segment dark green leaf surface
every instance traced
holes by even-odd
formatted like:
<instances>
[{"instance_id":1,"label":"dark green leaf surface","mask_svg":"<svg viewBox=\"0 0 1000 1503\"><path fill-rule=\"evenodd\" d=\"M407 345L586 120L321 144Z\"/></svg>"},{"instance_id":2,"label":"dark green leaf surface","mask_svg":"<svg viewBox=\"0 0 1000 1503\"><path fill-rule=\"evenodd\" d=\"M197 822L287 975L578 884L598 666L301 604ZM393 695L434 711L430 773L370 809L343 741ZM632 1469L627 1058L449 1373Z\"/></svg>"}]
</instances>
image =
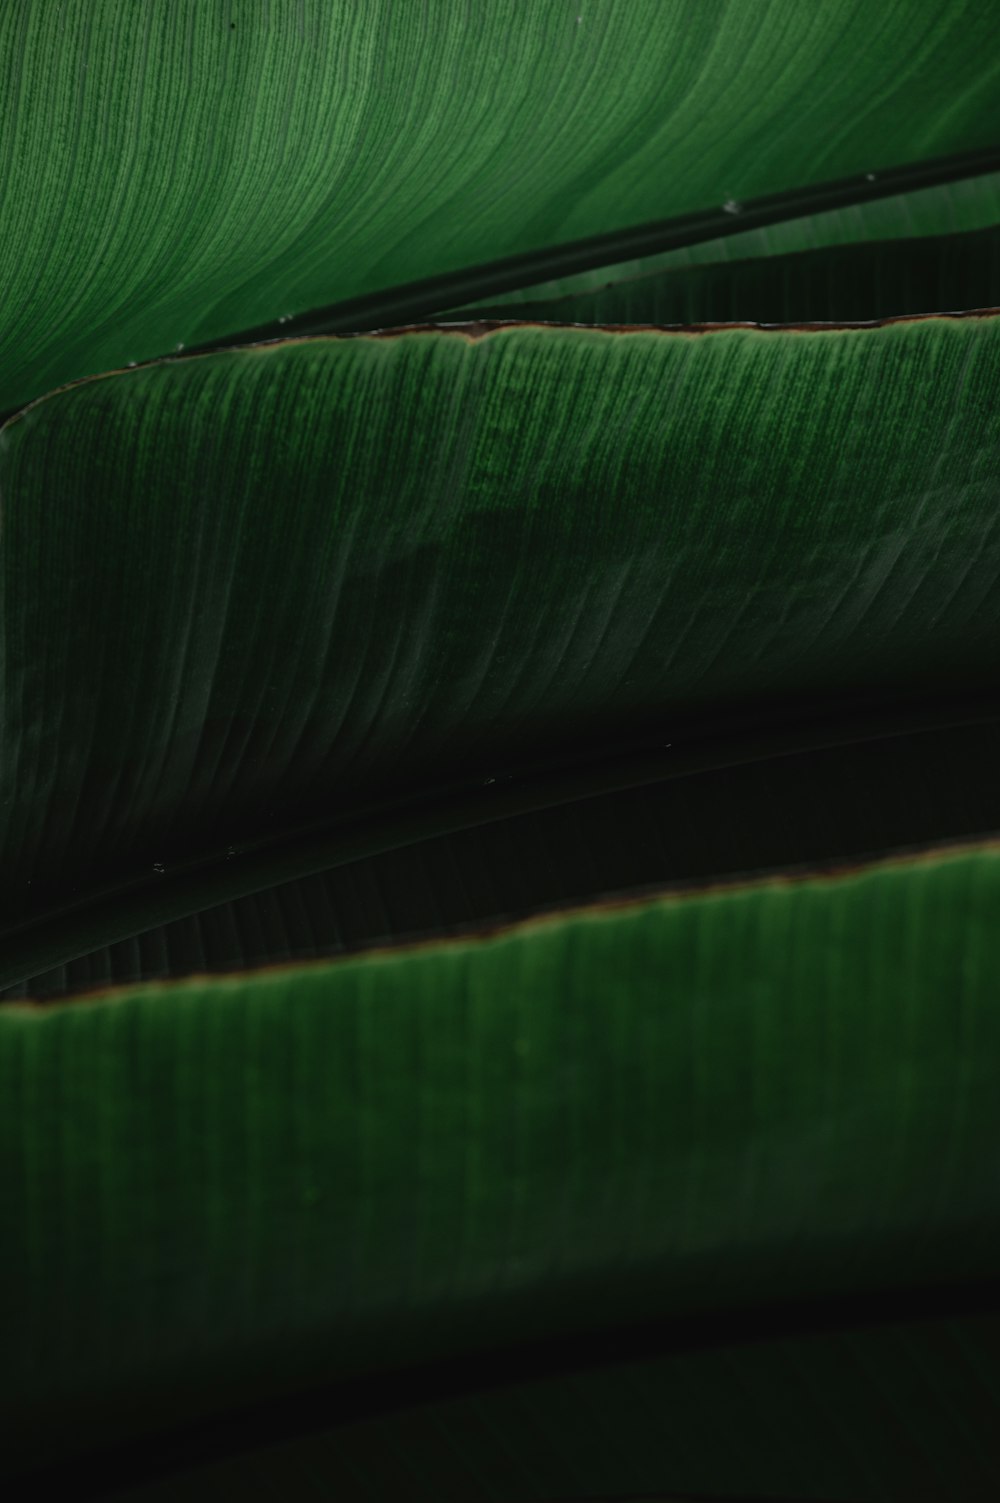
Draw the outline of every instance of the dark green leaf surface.
<instances>
[{"instance_id":1,"label":"dark green leaf surface","mask_svg":"<svg viewBox=\"0 0 1000 1503\"><path fill-rule=\"evenodd\" d=\"M164 0L65 0L60 4L9 4L0 9L0 265L0 411L69 379L233 333L264 320L495 258L745 199L995 145L1000 137L1000 91L993 16L978 0L886 0L876 16L868 0L817 5L755 0L632 0L626 7L597 0L496 0L472 8L462 0L400 5L380 0Z\"/></svg>"},{"instance_id":2,"label":"dark green leaf surface","mask_svg":"<svg viewBox=\"0 0 1000 1503\"><path fill-rule=\"evenodd\" d=\"M523 1503L686 1497L853 1503L993 1503L1000 1493L997 1270L1000 1265L1000 781L1000 315L961 311L1000 304L1000 66L993 15L972 0L629 0L405 0L56 0L0 6L0 414L0 577L0 1475L29 1492L87 1496L150 1476L160 1452L204 1465L127 1493L138 1503L232 1495ZM416 1400L422 1376L463 1367L470 1378ZM170 359L219 342L251 347Z\"/></svg>"},{"instance_id":3,"label":"dark green leaf surface","mask_svg":"<svg viewBox=\"0 0 1000 1503\"><path fill-rule=\"evenodd\" d=\"M762 717L783 707L996 686L1000 628L997 453L1000 440L1000 319L980 316L821 332L723 330L702 336L523 327L305 341L167 362L86 382L37 403L0 432L4 670L0 768L0 882L8 921L107 877L153 877L155 865L282 828L285 822L399 798L429 784L478 786L527 762L564 760L716 715Z\"/></svg>"},{"instance_id":4,"label":"dark green leaf surface","mask_svg":"<svg viewBox=\"0 0 1000 1503\"><path fill-rule=\"evenodd\" d=\"M492 937L246 975L151 985L47 1008L0 1008L0 1219L16 1232L0 1241L5 1358L0 1373L7 1465L52 1462L61 1447L101 1447L128 1434L319 1380L616 1323L991 1276L1000 1252L996 1159L1000 856L985 846L796 883L781 880L540 921Z\"/></svg>"},{"instance_id":5,"label":"dark green leaf surface","mask_svg":"<svg viewBox=\"0 0 1000 1503\"><path fill-rule=\"evenodd\" d=\"M995 1305L978 1314L873 1317L870 1301L849 1326L841 1309L834 1325L811 1312L796 1334L773 1312L770 1326L729 1321L699 1346L676 1331L659 1334L675 1348L664 1355L630 1355L599 1339L574 1342L568 1370L546 1371L537 1349L522 1363L528 1375L516 1383L501 1358L477 1389L465 1366L454 1371L448 1391L405 1378L371 1392L355 1384L355 1410L330 1423L336 1397L326 1390L302 1402L250 1414L157 1449L156 1466L176 1475L113 1493L120 1503L213 1503L221 1497L254 1500L293 1495L298 1502L376 1503L402 1497L429 1503L565 1503L617 1499L635 1503L761 1503L993 1503L1000 1492L996 1415L1000 1401L1000 1322ZM144 1459L124 1451L51 1478L89 1498L88 1483L133 1477ZM217 1459L219 1445L237 1454Z\"/></svg>"},{"instance_id":6,"label":"dark green leaf surface","mask_svg":"<svg viewBox=\"0 0 1000 1503\"><path fill-rule=\"evenodd\" d=\"M772 323L871 321L913 313L996 307L1000 302L1000 227L963 235L846 245L740 262L723 261L614 281L585 292L465 310L453 318L503 318L585 324L695 324L742 321Z\"/></svg>"},{"instance_id":7,"label":"dark green leaf surface","mask_svg":"<svg viewBox=\"0 0 1000 1503\"><path fill-rule=\"evenodd\" d=\"M661 273L732 261L753 261L805 252L889 241L927 239L993 229L1000 223L1000 173L945 182L916 191L858 202L823 213L801 216L604 267L494 296L469 305L479 317L483 308L503 308L524 303L551 302L565 297L597 292L606 285ZM935 311L929 304L919 311Z\"/></svg>"},{"instance_id":8,"label":"dark green leaf surface","mask_svg":"<svg viewBox=\"0 0 1000 1503\"><path fill-rule=\"evenodd\" d=\"M126 983L299 960L462 930L479 930L529 914L669 883L688 884L801 865L842 864L919 844L1000 833L1000 725L962 725L771 757L716 768L473 825L205 907L77 956L67 938L63 963L0 990L0 1000L32 997L45 1000ZM53 946L60 932L53 920Z\"/></svg>"}]
</instances>

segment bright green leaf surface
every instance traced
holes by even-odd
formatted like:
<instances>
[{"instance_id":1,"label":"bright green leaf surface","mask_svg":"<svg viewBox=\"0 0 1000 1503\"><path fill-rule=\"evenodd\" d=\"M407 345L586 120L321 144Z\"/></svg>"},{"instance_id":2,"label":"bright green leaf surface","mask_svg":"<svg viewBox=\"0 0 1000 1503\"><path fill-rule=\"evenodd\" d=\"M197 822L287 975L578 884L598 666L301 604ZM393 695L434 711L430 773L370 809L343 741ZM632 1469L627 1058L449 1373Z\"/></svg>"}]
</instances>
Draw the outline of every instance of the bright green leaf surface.
<instances>
[{"instance_id":1,"label":"bright green leaf surface","mask_svg":"<svg viewBox=\"0 0 1000 1503\"><path fill-rule=\"evenodd\" d=\"M281 821L462 780L477 786L528 759L567 757L717 713L759 715L780 706L994 685L1000 636L997 448L1000 441L1000 319L970 317L816 333L727 330L703 336L507 327L479 338L437 332L297 342L158 364L84 383L36 404L0 434L5 667L0 764L0 872L9 917L60 890L227 841L281 827Z\"/></svg>"},{"instance_id":2,"label":"bright green leaf surface","mask_svg":"<svg viewBox=\"0 0 1000 1503\"><path fill-rule=\"evenodd\" d=\"M541 921L491 938L225 978L153 985L44 1009L0 1009L0 1249L5 1354L1 1372L8 1463L52 1460L61 1446L97 1447L118 1436L318 1379L616 1322L990 1276L1000 1249L995 1167L998 1133L1000 855L986 847L791 884L783 880Z\"/></svg>"},{"instance_id":3,"label":"bright green leaf surface","mask_svg":"<svg viewBox=\"0 0 1000 1503\"><path fill-rule=\"evenodd\" d=\"M64 0L0 8L0 410L7 410L66 380L224 335L280 315L486 260L738 200L996 144L1000 136L1000 62L993 14L977 0L885 0L875 11L869 0L629 0L501 0L395 4L390 0L244 0Z\"/></svg>"}]
</instances>

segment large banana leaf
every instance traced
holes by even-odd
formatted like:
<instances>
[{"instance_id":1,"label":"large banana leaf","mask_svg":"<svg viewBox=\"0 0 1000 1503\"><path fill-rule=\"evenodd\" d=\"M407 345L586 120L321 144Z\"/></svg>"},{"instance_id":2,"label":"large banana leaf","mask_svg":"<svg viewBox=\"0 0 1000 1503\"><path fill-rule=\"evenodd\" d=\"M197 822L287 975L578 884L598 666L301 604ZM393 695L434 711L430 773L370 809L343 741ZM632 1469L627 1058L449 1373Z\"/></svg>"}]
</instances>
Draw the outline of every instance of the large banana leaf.
<instances>
[{"instance_id":1,"label":"large banana leaf","mask_svg":"<svg viewBox=\"0 0 1000 1503\"><path fill-rule=\"evenodd\" d=\"M362 0L161 0L137 7L112 0L21 1L0 8L0 159L1 411L80 374L118 366L316 307L516 254L540 254L562 243L709 209L724 224L723 206L851 177L854 193L867 174L998 146L1000 121L994 18L978 0L910 0L875 18L869 0L784 5L768 0L478 0Z\"/></svg>"},{"instance_id":2,"label":"large banana leaf","mask_svg":"<svg viewBox=\"0 0 1000 1503\"><path fill-rule=\"evenodd\" d=\"M759 0L210 3L61 0L0 10L0 1049L0 1385L5 1472L17 1490L154 1499L234 1496L526 1500L632 1497L991 1503L1000 1495L996 1361L1000 1027L1000 601L999 65L988 7Z\"/></svg>"},{"instance_id":3,"label":"large banana leaf","mask_svg":"<svg viewBox=\"0 0 1000 1503\"><path fill-rule=\"evenodd\" d=\"M520 327L292 342L161 363L84 382L32 405L0 433L0 478L5 504L3 607L7 643L0 806L0 876L10 915L93 882L140 874L304 819L437 786L481 785L539 762L655 739L722 715L751 722L769 711L994 687L1000 636L995 456L1000 434L1000 318L976 315L816 333L723 329L703 335Z\"/></svg>"},{"instance_id":4,"label":"large banana leaf","mask_svg":"<svg viewBox=\"0 0 1000 1503\"><path fill-rule=\"evenodd\" d=\"M989 846L795 883L780 880L557 917L484 938L233 977L154 984L34 1011L13 1003L0 1011L5 1219L19 1231L0 1248L7 1343L2 1408L17 1427L7 1453L50 1461L62 1436L94 1447L154 1418L161 1424L302 1383L546 1335L630 1321L991 1276L1000 1250L995 1164L982 1148L997 1135L1000 857Z\"/></svg>"}]
</instances>

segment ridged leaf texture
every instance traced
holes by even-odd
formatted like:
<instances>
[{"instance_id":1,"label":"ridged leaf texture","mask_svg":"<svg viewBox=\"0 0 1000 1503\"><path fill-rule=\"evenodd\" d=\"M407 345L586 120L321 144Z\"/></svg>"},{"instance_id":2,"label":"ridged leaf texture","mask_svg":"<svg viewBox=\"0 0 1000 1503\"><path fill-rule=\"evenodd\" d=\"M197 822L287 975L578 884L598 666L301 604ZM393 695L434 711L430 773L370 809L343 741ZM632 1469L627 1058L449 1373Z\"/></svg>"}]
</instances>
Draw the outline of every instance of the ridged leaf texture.
<instances>
[{"instance_id":1,"label":"ridged leaf texture","mask_svg":"<svg viewBox=\"0 0 1000 1503\"><path fill-rule=\"evenodd\" d=\"M1000 64L991 9L967 0L629 0L147 0L18 0L0 12L0 1470L17 1497L434 1499L470 1502L994 1503L1000 1492L998 1387L1000 851Z\"/></svg>"}]
</instances>

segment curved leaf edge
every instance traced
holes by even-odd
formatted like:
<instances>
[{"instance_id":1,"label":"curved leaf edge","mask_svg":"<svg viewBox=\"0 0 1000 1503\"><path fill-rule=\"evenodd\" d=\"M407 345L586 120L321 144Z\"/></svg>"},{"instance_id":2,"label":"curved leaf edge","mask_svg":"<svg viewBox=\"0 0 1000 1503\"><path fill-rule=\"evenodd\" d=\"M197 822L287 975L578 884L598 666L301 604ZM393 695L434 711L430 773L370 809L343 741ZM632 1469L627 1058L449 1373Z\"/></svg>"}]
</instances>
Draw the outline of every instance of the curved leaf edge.
<instances>
[{"instance_id":1,"label":"curved leaf edge","mask_svg":"<svg viewBox=\"0 0 1000 1503\"><path fill-rule=\"evenodd\" d=\"M31 907L0 925L0 988L77 958L100 944L111 943L200 910L424 840L594 797L806 751L886 739L917 731L983 726L1000 722L1000 706L991 694L936 701L865 702L809 715L796 706L753 727L721 717L701 725L660 727L641 745L580 755L576 761L499 770L494 780L443 787L318 819L303 820L268 835L240 839L160 865L164 870L133 869L80 893L52 894L50 902L36 888Z\"/></svg>"},{"instance_id":2,"label":"curved leaf edge","mask_svg":"<svg viewBox=\"0 0 1000 1503\"><path fill-rule=\"evenodd\" d=\"M869 874L931 866L958 858L1000 854L1000 831L991 831L974 838L947 839L881 853L861 859L829 861L738 876L676 882L589 901L569 903L554 910L491 923L475 930L431 935L394 943L370 945L344 954L263 964L229 970L191 972L183 976L95 987L49 1001L17 999L4 1004L5 1014L52 1012L81 1003L105 1002L151 990L169 991L194 985L211 986L236 980L278 978L372 961L387 955L403 962L410 955L431 952L439 954L551 929L576 921L599 921L611 915L626 914L665 904L677 905L719 895L734 896L809 884L830 888Z\"/></svg>"},{"instance_id":3,"label":"curved leaf edge","mask_svg":"<svg viewBox=\"0 0 1000 1503\"><path fill-rule=\"evenodd\" d=\"M200 353L293 333L366 332L435 315L439 310L481 300L492 295L638 257L652 255L755 228L975 176L1000 168L1000 144L994 147L904 164L895 168L830 181L823 185L782 192L582 239L394 287L280 319L193 348Z\"/></svg>"},{"instance_id":4,"label":"curved leaf edge","mask_svg":"<svg viewBox=\"0 0 1000 1503\"><path fill-rule=\"evenodd\" d=\"M283 332L272 337L248 337L244 341L163 354L128 366L87 374L43 393L22 406L0 414L0 451L7 431L42 404L86 385L114 378L127 378L137 371L223 355L311 344L360 340L393 340L415 334L462 338L471 343L498 331L520 328L563 330L578 329L623 336L651 333L683 338L705 336L739 329L769 333L831 333L876 330L901 324L985 320L1000 317L1000 305L986 307L901 314L870 320L775 322L738 321L658 324L587 323L518 317L447 321L440 320L395 324L354 331L328 331L298 334Z\"/></svg>"},{"instance_id":5,"label":"curved leaf edge","mask_svg":"<svg viewBox=\"0 0 1000 1503\"><path fill-rule=\"evenodd\" d=\"M175 350L136 363L135 369L168 360L309 337L392 334L452 326L440 312L557 279L811 215L974 177L1000 169L1000 145L995 147L908 164L879 173L834 180L819 187L793 190L575 241L395 287L295 315L283 316L219 339L190 347L179 357ZM45 398L85 381L128 370L129 366L108 371L87 373L0 414L0 429ZM649 326L599 325L610 330L636 327L707 333L722 325ZM464 326L484 332L515 320L479 320ZM867 324L804 325L741 324L737 327L863 327Z\"/></svg>"}]
</instances>

